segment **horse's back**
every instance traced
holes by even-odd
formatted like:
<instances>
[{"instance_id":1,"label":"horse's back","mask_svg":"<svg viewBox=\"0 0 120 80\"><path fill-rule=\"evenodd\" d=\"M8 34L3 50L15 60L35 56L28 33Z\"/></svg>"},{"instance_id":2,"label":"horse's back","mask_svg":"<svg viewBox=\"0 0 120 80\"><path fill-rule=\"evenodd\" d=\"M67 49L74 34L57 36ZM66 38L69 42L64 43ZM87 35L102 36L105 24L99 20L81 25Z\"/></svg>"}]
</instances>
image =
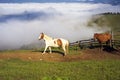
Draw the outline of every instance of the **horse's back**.
<instances>
[{"instance_id":1,"label":"horse's back","mask_svg":"<svg viewBox=\"0 0 120 80\"><path fill-rule=\"evenodd\" d=\"M62 43L67 44L69 44L69 41L65 39L61 38L60 38L62 42Z\"/></svg>"},{"instance_id":2,"label":"horse's back","mask_svg":"<svg viewBox=\"0 0 120 80\"><path fill-rule=\"evenodd\" d=\"M113 38L112 37L112 35L108 33L106 33L106 37L109 39Z\"/></svg>"},{"instance_id":3,"label":"horse's back","mask_svg":"<svg viewBox=\"0 0 120 80\"><path fill-rule=\"evenodd\" d=\"M54 46L57 46L55 47L60 46L58 47L62 46L66 46L67 43L69 46L69 41L65 39L61 38L56 38L54 39L53 40Z\"/></svg>"}]
</instances>

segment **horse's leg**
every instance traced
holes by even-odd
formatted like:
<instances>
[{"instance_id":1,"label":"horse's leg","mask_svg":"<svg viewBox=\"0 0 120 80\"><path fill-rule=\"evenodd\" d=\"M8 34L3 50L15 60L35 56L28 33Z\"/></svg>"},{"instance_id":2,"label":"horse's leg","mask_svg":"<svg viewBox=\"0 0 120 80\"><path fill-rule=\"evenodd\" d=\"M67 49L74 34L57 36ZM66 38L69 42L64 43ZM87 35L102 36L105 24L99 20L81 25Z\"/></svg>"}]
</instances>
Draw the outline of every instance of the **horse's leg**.
<instances>
[{"instance_id":1,"label":"horse's leg","mask_svg":"<svg viewBox=\"0 0 120 80\"><path fill-rule=\"evenodd\" d=\"M105 47L108 47L109 45L109 41L106 41L106 43Z\"/></svg>"},{"instance_id":2,"label":"horse's leg","mask_svg":"<svg viewBox=\"0 0 120 80\"><path fill-rule=\"evenodd\" d=\"M66 49L67 51L65 52L69 53L69 43L66 44Z\"/></svg>"},{"instance_id":3,"label":"horse's leg","mask_svg":"<svg viewBox=\"0 0 120 80\"><path fill-rule=\"evenodd\" d=\"M65 46L62 46L62 48L64 51L64 57L66 54L66 50Z\"/></svg>"},{"instance_id":4,"label":"horse's leg","mask_svg":"<svg viewBox=\"0 0 120 80\"><path fill-rule=\"evenodd\" d=\"M51 47L49 47L50 53L52 53Z\"/></svg>"},{"instance_id":5,"label":"horse's leg","mask_svg":"<svg viewBox=\"0 0 120 80\"><path fill-rule=\"evenodd\" d=\"M42 53L43 55L46 51L48 47L49 46L46 46L43 53Z\"/></svg>"},{"instance_id":6,"label":"horse's leg","mask_svg":"<svg viewBox=\"0 0 120 80\"><path fill-rule=\"evenodd\" d=\"M100 42L100 53L102 51L103 47L102 42Z\"/></svg>"},{"instance_id":7,"label":"horse's leg","mask_svg":"<svg viewBox=\"0 0 120 80\"><path fill-rule=\"evenodd\" d=\"M112 40L110 38L109 43L110 47L114 47L112 45Z\"/></svg>"},{"instance_id":8,"label":"horse's leg","mask_svg":"<svg viewBox=\"0 0 120 80\"><path fill-rule=\"evenodd\" d=\"M106 43L107 47L112 47L111 40L108 40Z\"/></svg>"}]
</instances>

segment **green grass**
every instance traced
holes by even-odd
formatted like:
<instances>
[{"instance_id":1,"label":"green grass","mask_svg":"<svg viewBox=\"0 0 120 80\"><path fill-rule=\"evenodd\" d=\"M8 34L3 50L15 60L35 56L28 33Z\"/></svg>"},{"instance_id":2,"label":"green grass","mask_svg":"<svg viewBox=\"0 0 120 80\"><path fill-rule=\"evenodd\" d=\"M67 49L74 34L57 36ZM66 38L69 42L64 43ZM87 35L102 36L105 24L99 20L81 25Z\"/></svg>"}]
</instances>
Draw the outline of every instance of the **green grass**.
<instances>
[{"instance_id":1,"label":"green grass","mask_svg":"<svg viewBox=\"0 0 120 80\"><path fill-rule=\"evenodd\" d=\"M0 60L0 80L120 80L120 61L118 60L104 60L98 61L90 60L75 62L54 62L36 61L24 61L17 59L12 59L8 60Z\"/></svg>"},{"instance_id":2,"label":"green grass","mask_svg":"<svg viewBox=\"0 0 120 80\"><path fill-rule=\"evenodd\" d=\"M90 26L93 26L93 22L94 23L100 27L105 27L103 26L111 27L113 30L120 29L119 27L120 23L119 24L120 18L120 14L102 14L102 16L97 18L95 17L96 18L93 17L90 22L88 22L89 27ZM95 16L96 16L96 15L95 14Z\"/></svg>"}]
</instances>

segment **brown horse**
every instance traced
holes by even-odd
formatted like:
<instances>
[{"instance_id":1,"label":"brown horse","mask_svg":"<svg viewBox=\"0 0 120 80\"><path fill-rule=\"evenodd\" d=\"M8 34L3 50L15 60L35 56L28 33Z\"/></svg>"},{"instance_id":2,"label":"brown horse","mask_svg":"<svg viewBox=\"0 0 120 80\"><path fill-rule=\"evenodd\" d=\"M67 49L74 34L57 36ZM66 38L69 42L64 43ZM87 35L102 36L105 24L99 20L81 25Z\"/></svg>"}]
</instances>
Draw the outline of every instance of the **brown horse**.
<instances>
[{"instance_id":1,"label":"brown horse","mask_svg":"<svg viewBox=\"0 0 120 80\"><path fill-rule=\"evenodd\" d=\"M100 49L102 49L103 45L102 47L102 43L106 42L108 45L108 42L110 47L111 45L112 35L108 33L95 33L94 36L94 40L97 39L97 40L100 44Z\"/></svg>"}]
</instances>

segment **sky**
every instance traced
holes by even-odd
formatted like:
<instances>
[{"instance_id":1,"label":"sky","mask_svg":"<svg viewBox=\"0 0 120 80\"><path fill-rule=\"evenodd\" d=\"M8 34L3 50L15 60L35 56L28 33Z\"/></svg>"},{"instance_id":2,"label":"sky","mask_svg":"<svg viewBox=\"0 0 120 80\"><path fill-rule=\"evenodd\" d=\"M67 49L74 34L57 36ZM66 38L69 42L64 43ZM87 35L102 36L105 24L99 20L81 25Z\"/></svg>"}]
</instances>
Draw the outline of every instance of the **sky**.
<instances>
[{"instance_id":1,"label":"sky","mask_svg":"<svg viewBox=\"0 0 120 80\"><path fill-rule=\"evenodd\" d=\"M0 3L29 3L27 2L34 3L32 2L37 3L55 3L66 2L69 3L67 2L72 3L77 3L75 2L80 3L102 3L106 4L119 5L120 4L120 0L0 0Z\"/></svg>"},{"instance_id":2,"label":"sky","mask_svg":"<svg viewBox=\"0 0 120 80\"><path fill-rule=\"evenodd\" d=\"M25 2L21 3L10 3L6 2L8 3L0 3L0 46L0 50L17 49L24 45L29 45L27 44L35 43L39 44L41 41L38 40L39 34L42 32L49 36L53 37L54 38L63 38L69 40L70 42L74 42L80 40L88 39L92 38L94 33L99 32L103 32L111 30L107 27L109 26L105 26L104 29L96 26L90 27L87 24L93 15L109 12L111 12L115 13L120 12L120 6L118 5L107 4L101 3L76 3L78 2L72 3L67 3L69 2L63 3L42 3L38 2L34 3L34 2L29 3ZM8 1L6 0L5 0L3 1Z\"/></svg>"}]
</instances>

